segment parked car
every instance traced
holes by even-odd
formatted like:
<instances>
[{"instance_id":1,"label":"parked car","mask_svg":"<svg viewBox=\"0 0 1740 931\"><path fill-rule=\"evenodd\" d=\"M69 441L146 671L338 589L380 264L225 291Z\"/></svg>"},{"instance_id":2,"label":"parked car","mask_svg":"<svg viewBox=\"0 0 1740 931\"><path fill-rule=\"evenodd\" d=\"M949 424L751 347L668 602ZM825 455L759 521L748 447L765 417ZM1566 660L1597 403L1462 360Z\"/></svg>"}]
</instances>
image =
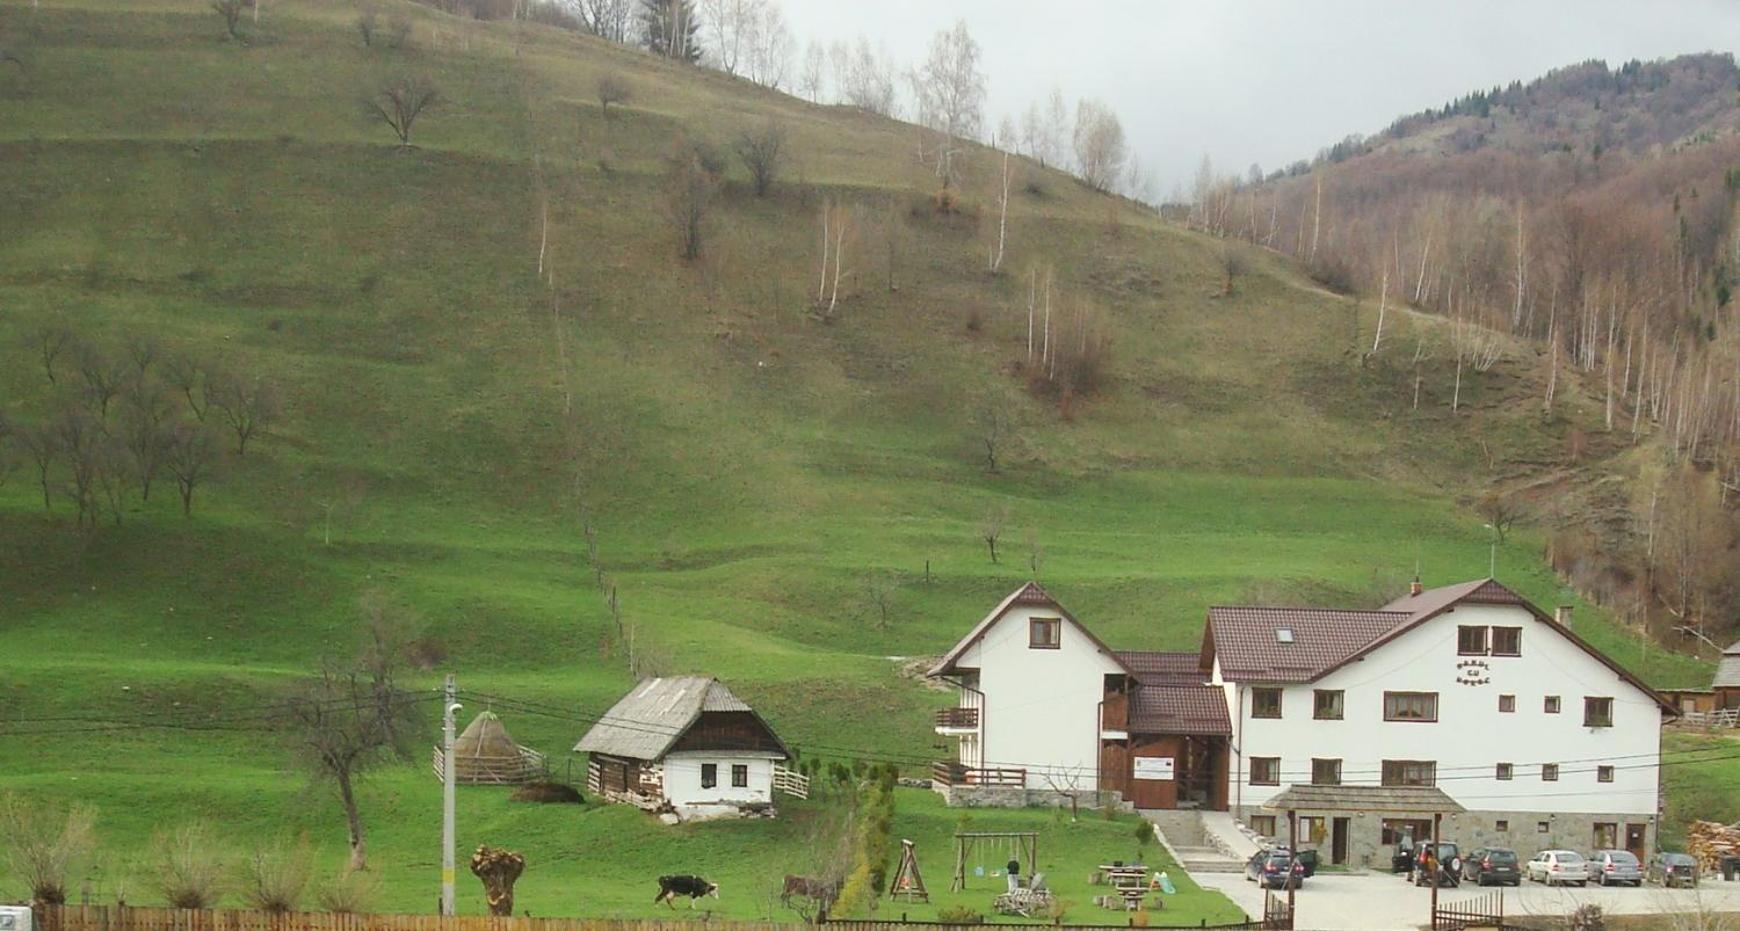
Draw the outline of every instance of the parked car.
<instances>
[{"instance_id":1,"label":"parked car","mask_svg":"<svg viewBox=\"0 0 1740 931\"><path fill-rule=\"evenodd\" d=\"M1304 878L1309 879L1315 875L1319 862L1319 851L1312 849L1304 849L1297 852L1296 857L1302 865ZM1287 846L1278 846L1272 849L1279 851L1289 851Z\"/></svg>"},{"instance_id":2,"label":"parked car","mask_svg":"<svg viewBox=\"0 0 1740 931\"><path fill-rule=\"evenodd\" d=\"M1646 882L1659 883L1666 887L1682 886L1694 889L1698 883L1698 868L1697 861L1689 855L1682 853L1665 852L1654 855L1650 860L1645 873Z\"/></svg>"},{"instance_id":3,"label":"parked car","mask_svg":"<svg viewBox=\"0 0 1740 931\"><path fill-rule=\"evenodd\" d=\"M1525 875L1531 880L1550 885L1574 884L1580 886L1586 885L1590 875L1588 861L1574 851L1549 849L1537 853L1525 866Z\"/></svg>"},{"instance_id":4,"label":"parked car","mask_svg":"<svg viewBox=\"0 0 1740 931\"><path fill-rule=\"evenodd\" d=\"M1415 867L1411 879L1414 885L1423 886L1435 883L1439 886L1456 886L1460 883L1463 864L1457 844L1441 840L1435 847L1431 842L1422 842L1417 845L1414 857ZM1435 864L1434 870L1429 864ZM1429 871L1436 875L1428 875Z\"/></svg>"},{"instance_id":5,"label":"parked car","mask_svg":"<svg viewBox=\"0 0 1740 931\"><path fill-rule=\"evenodd\" d=\"M1290 881L1294 888L1302 888L1305 878L1305 869L1302 860L1294 858L1286 848L1273 848L1256 853L1247 863L1245 877L1267 888L1278 889L1286 888Z\"/></svg>"},{"instance_id":6,"label":"parked car","mask_svg":"<svg viewBox=\"0 0 1740 931\"><path fill-rule=\"evenodd\" d=\"M1414 846L1411 841L1403 840L1397 844L1392 857L1392 873L1399 874L1408 874L1412 872L1414 867Z\"/></svg>"},{"instance_id":7,"label":"parked car","mask_svg":"<svg viewBox=\"0 0 1740 931\"><path fill-rule=\"evenodd\" d=\"M1521 882L1521 867L1516 852L1506 848L1478 848L1470 853L1464 861L1462 872L1463 878L1484 887L1489 884L1519 886Z\"/></svg>"},{"instance_id":8,"label":"parked car","mask_svg":"<svg viewBox=\"0 0 1740 931\"><path fill-rule=\"evenodd\" d=\"M1643 881L1643 868L1636 856L1628 851L1609 849L1594 851L1588 859L1591 878L1600 885L1625 885L1641 886Z\"/></svg>"}]
</instances>

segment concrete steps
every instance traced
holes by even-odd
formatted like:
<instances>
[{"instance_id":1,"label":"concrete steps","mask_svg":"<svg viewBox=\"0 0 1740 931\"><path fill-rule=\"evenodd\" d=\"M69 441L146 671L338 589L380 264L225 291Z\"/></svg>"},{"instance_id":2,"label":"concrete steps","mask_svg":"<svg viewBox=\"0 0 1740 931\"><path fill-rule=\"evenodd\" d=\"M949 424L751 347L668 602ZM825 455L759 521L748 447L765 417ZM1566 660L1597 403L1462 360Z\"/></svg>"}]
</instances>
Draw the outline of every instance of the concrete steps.
<instances>
[{"instance_id":1,"label":"concrete steps","mask_svg":"<svg viewBox=\"0 0 1740 931\"><path fill-rule=\"evenodd\" d=\"M1166 811L1153 810L1142 813L1155 825L1161 843L1173 858L1189 873L1241 873L1248 856L1242 858L1217 837L1207 824L1206 813L1190 810Z\"/></svg>"},{"instance_id":2,"label":"concrete steps","mask_svg":"<svg viewBox=\"0 0 1740 931\"><path fill-rule=\"evenodd\" d=\"M1214 847L1176 846L1172 848L1182 867L1189 873L1241 873L1244 868L1244 862L1231 857Z\"/></svg>"}]
</instances>

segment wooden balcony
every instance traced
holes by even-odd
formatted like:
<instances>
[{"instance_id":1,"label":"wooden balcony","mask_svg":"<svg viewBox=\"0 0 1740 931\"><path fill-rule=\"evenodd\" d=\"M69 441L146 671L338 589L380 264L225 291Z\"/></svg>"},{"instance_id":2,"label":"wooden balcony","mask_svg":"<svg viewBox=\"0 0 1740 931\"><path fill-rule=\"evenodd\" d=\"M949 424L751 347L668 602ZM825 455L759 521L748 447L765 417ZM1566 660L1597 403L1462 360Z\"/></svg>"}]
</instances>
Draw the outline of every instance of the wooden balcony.
<instances>
[{"instance_id":1,"label":"wooden balcony","mask_svg":"<svg viewBox=\"0 0 1740 931\"><path fill-rule=\"evenodd\" d=\"M1129 716L1129 697L1127 693L1108 693L1103 700L1100 727L1102 732L1127 732Z\"/></svg>"},{"instance_id":2,"label":"wooden balcony","mask_svg":"<svg viewBox=\"0 0 1740 931\"><path fill-rule=\"evenodd\" d=\"M980 710L976 707L955 707L936 711L935 726L938 733L946 734L976 731L979 727L980 719Z\"/></svg>"},{"instance_id":3,"label":"wooden balcony","mask_svg":"<svg viewBox=\"0 0 1740 931\"><path fill-rule=\"evenodd\" d=\"M938 761L933 763L932 778L934 783L945 787L966 786L988 786L1021 788L1025 786L1025 768L980 768L968 767L952 761Z\"/></svg>"}]
</instances>

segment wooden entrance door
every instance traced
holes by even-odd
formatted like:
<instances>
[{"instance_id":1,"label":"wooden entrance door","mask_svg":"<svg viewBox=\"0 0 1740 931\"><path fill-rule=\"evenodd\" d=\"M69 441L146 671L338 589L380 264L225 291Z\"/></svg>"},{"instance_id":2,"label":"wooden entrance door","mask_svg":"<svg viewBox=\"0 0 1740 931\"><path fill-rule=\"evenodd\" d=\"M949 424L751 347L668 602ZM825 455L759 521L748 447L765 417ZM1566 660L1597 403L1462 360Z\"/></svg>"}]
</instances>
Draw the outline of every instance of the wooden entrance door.
<instances>
[{"instance_id":1,"label":"wooden entrance door","mask_svg":"<svg viewBox=\"0 0 1740 931\"><path fill-rule=\"evenodd\" d=\"M1625 848L1641 861L1646 860L1646 853L1647 825L1639 823L1626 823L1625 828Z\"/></svg>"},{"instance_id":2,"label":"wooden entrance door","mask_svg":"<svg viewBox=\"0 0 1740 931\"><path fill-rule=\"evenodd\" d=\"M1332 819L1331 834L1331 863L1337 865L1346 865L1348 858L1350 819L1346 817L1336 817Z\"/></svg>"}]
</instances>

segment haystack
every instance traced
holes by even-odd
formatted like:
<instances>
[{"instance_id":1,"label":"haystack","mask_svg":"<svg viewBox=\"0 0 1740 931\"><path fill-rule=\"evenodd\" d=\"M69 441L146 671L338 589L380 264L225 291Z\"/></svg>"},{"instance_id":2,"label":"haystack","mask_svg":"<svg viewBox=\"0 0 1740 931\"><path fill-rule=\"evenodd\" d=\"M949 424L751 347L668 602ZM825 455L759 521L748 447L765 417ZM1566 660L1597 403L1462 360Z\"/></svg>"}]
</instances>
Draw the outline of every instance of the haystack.
<instances>
[{"instance_id":1,"label":"haystack","mask_svg":"<svg viewBox=\"0 0 1740 931\"><path fill-rule=\"evenodd\" d=\"M541 754L517 744L497 715L487 710L476 716L456 739L454 751L457 782L464 784L521 784L541 777L545 771L544 760ZM437 775L441 775L439 749L437 755Z\"/></svg>"}]
</instances>

